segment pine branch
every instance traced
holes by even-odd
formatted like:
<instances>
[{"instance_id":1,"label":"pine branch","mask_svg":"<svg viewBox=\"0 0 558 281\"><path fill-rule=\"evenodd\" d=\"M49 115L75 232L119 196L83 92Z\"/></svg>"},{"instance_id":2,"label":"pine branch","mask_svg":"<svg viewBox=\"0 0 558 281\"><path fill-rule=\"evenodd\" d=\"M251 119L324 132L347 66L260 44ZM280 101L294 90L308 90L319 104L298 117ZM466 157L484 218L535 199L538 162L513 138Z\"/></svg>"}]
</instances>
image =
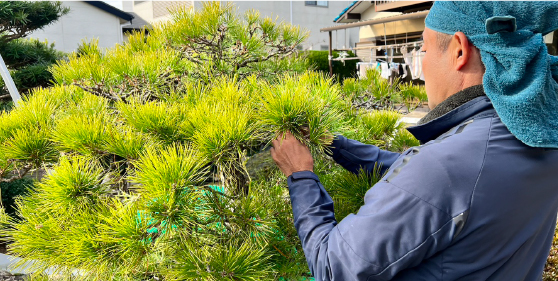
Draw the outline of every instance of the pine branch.
<instances>
[{"instance_id":1,"label":"pine branch","mask_svg":"<svg viewBox=\"0 0 558 281\"><path fill-rule=\"evenodd\" d=\"M17 170L17 172L18 174L13 176L9 178L0 178L0 182L6 182L4 183L11 182L21 179L32 169L32 165L25 165L21 170Z\"/></svg>"},{"instance_id":2,"label":"pine branch","mask_svg":"<svg viewBox=\"0 0 558 281\"><path fill-rule=\"evenodd\" d=\"M97 85L94 87L90 87L79 84L74 82L72 85L74 85L84 90L85 91L100 97L106 98L115 102L122 101L127 103L126 99L123 97L117 97L103 91L99 85Z\"/></svg>"},{"instance_id":3,"label":"pine branch","mask_svg":"<svg viewBox=\"0 0 558 281\"><path fill-rule=\"evenodd\" d=\"M239 196L234 196L228 195L222 192L216 190L212 188L208 185L204 185L206 186L199 186L205 190L209 191L215 194L225 197L229 199L236 200L242 198Z\"/></svg>"}]
</instances>

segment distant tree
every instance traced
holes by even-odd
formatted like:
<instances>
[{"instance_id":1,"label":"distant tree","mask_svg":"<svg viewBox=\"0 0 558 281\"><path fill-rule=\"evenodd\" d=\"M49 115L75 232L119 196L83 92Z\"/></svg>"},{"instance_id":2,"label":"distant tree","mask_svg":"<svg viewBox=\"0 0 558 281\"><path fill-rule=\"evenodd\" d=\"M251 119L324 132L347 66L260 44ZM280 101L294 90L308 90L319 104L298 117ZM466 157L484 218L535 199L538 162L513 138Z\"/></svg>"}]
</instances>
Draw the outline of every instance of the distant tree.
<instances>
[{"instance_id":1,"label":"distant tree","mask_svg":"<svg viewBox=\"0 0 558 281\"><path fill-rule=\"evenodd\" d=\"M35 30L41 29L50 24L56 21L62 16L69 12L68 8L62 7L61 2L39 1L35 2L27 1L0 1L0 53L11 73L18 90L24 93L30 89L39 86L48 86L52 78L52 74L48 71L48 67L64 55L62 53L55 50L54 45L47 42L42 42L35 39L25 39L25 37ZM0 99L9 100L10 96L4 86L4 81L1 82Z\"/></svg>"}]
</instances>

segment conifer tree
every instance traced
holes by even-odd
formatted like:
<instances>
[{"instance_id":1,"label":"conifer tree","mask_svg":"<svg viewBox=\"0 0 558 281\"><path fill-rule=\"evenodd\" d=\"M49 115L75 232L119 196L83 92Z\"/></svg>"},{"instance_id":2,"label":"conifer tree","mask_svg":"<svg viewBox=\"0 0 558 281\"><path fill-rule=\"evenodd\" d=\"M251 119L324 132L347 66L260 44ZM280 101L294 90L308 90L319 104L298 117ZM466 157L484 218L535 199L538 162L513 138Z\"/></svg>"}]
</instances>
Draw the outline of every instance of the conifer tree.
<instances>
[{"instance_id":1,"label":"conifer tree","mask_svg":"<svg viewBox=\"0 0 558 281\"><path fill-rule=\"evenodd\" d=\"M60 61L53 69L54 87L35 90L17 109L0 115L0 166L3 178L16 177L24 171L43 168L49 173L28 194L17 201L17 214L13 217L1 213L2 236L8 241L10 254L37 261L34 265L38 272L53 266L60 276L86 280L298 280L310 275L294 226L285 178L266 155L270 142L283 132L290 131L310 148L316 159L316 171L331 188L336 203L343 207L338 219L358 209L364 192L380 178L378 173L350 174L326 157L327 141L336 133L351 134L362 140L379 141L387 148L398 139L400 148L417 140L399 137L398 115L390 111L367 113L355 109L350 95L331 79L307 69L307 62L291 55L307 34L298 28L261 17L253 10L239 17L232 5L206 2L200 11L177 10L170 22L154 26L147 37L142 31L131 35L129 42L101 53L94 41L82 46L80 55L72 54L68 61Z\"/></svg>"},{"instance_id":2,"label":"conifer tree","mask_svg":"<svg viewBox=\"0 0 558 281\"><path fill-rule=\"evenodd\" d=\"M0 53L10 71L16 85L19 91L26 92L30 89L40 86L48 86L52 76L48 69L56 60L63 57L62 53L54 49L54 44L50 44L34 39L30 39L24 38L34 31L42 28L56 21L62 16L68 13L70 9L62 7L61 2L38 1L0 1ZM7 90L0 90L0 99L9 100L10 96ZM0 88L4 88L3 80L0 84Z\"/></svg>"}]
</instances>

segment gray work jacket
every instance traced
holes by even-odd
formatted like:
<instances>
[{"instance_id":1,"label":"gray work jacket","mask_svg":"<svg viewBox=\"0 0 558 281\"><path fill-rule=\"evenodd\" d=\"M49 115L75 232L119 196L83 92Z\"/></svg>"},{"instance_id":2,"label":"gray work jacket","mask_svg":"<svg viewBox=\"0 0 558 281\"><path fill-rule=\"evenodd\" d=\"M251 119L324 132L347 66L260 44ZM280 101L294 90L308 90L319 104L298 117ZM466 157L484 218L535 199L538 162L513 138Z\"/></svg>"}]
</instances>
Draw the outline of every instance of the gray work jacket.
<instances>
[{"instance_id":1,"label":"gray work jacket","mask_svg":"<svg viewBox=\"0 0 558 281\"><path fill-rule=\"evenodd\" d=\"M334 160L350 171L357 172L360 167L370 170L379 161L387 172L383 178L366 193L365 203L356 214L351 214L338 223L334 220L333 202L315 174L308 171L294 173L288 180L295 224L311 271L317 280L507 280L541 280L542 270L549 252L555 228L558 208L558 150L528 147L515 138L500 120L487 96L480 96L466 103L444 115L425 124L408 129L423 143L400 154L386 151L339 136L332 145Z\"/></svg>"}]
</instances>

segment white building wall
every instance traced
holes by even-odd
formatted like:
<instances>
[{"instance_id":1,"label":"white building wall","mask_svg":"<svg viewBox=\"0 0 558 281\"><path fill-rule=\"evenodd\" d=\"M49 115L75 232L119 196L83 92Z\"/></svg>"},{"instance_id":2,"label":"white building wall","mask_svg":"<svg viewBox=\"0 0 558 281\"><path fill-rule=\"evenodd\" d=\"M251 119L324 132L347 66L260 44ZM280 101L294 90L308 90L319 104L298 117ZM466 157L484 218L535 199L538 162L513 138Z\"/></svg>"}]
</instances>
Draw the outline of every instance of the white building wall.
<instances>
[{"instance_id":1,"label":"white building wall","mask_svg":"<svg viewBox=\"0 0 558 281\"><path fill-rule=\"evenodd\" d=\"M122 30L120 22L120 18L104 11L98 8L81 1L63 1L63 6L70 7L70 12L51 25L45 27L44 29L33 32L28 37L46 40L50 43L55 43L55 48L62 51L68 52L75 51L83 39L90 39L97 38L99 41L99 46L103 48L113 47L117 43L122 43Z\"/></svg>"}]
</instances>

